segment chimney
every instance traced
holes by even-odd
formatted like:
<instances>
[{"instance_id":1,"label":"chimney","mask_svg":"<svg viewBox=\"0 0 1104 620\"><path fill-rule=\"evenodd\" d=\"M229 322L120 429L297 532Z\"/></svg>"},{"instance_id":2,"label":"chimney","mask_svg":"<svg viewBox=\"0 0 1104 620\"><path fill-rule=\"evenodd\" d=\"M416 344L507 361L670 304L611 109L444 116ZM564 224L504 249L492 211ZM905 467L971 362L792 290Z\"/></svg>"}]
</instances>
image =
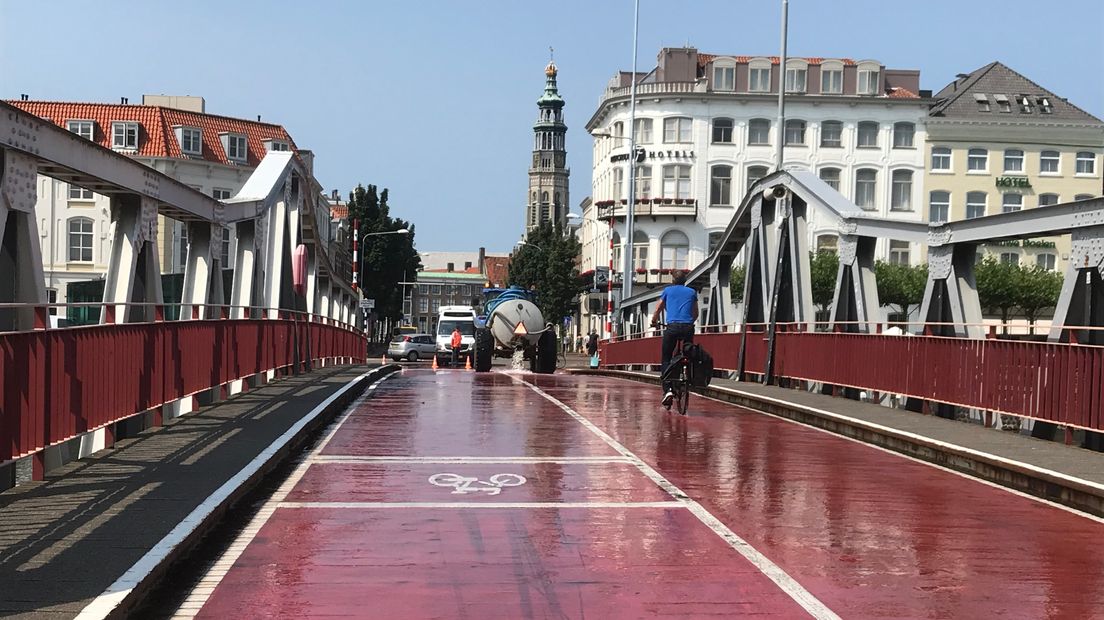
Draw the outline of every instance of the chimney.
<instances>
[{"instance_id":1,"label":"chimney","mask_svg":"<svg viewBox=\"0 0 1104 620\"><path fill-rule=\"evenodd\" d=\"M336 202L340 201L339 189L332 189L331 199Z\"/></svg>"},{"instance_id":2,"label":"chimney","mask_svg":"<svg viewBox=\"0 0 1104 620\"><path fill-rule=\"evenodd\" d=\"M21 94L21 100L24 101L28 101L29 99L29 95L25 94Z\"/></svg>"},{"instance_id":3,"label":"chimney","mask_svg":"<svg viewBox=\"0 0 1104 620\"><path fill-rule=\"evenodd\" d=\"M261 116L259 113L257 116L257 122L261 122Z\"/></svg>"},{"instance_id":4,"label":"chimney","mask_svg":"<svg viewBox=\"0 0 1104 620\"><path fill-rule=\"evenodd\" d=\"M454 263L450 262L448 263L447 264L447 271L451 273L452 272L454 272Z\"/></svg>"},{"instance_id":5,"label":"chimney","mask_svg":"<svg viewBox=\"0 0 1104 620\"><path fill-rule=\"evenodd\" d=\"M484 267L485 261L485 248L480 246L478 254L478 268L481 273L485 271Z\"/></svg>"},{"instance_id":6,"label":"chimney","mask_svg":"<svg viewBox=\"0 0 1104 620\"><path fill-rule=\"evenodd\" d=\"M123 105L129 104L128 103L128 98L124 97L119 98L121 99L120 103Z\"/></svg>"}]
</instances>

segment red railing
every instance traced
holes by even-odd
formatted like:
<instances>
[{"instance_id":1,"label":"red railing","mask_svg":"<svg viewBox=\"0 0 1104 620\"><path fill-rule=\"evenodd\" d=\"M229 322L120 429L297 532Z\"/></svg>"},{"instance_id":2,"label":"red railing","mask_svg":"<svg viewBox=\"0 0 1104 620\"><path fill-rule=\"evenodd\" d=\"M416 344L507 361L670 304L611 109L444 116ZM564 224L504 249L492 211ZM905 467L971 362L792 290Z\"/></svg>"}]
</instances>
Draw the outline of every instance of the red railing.
<instances>
[{"instance_id":1,"label":"red railing","mask_svg":"<svg viewBox=\"0 0 1104 620\"><path fill-rule=\"evenodd\" d=\"M268 371L295 370L308 359L364 362L367 344L361 332L330 320L293 313L282 313L279 319L219 319L97 325L84 327L0 333L0 464L35 453L48 447L202 391Z\"/></svg>"},{"instance_id":2,"label":"red railing","mask_svg":"<svg viewBox=\"0 0 1104 620\"><path fill-rule=\"evenodd\" d=\"M993 412L1032 418L1085 429L1104 430L1104 347L1085 345L1010 340L798 331L790 329L777 332L775 344L774 376L894 394ZM660 338L648 337L603 344L603 366L651 365L660 363ZM741 334L737 333L699 334L694 338L713 354L715 369L736 370ZM746 341L745 372L761 375L765 370L768 341L765 332L748 332Z\"/></svg>"}]
</instances>

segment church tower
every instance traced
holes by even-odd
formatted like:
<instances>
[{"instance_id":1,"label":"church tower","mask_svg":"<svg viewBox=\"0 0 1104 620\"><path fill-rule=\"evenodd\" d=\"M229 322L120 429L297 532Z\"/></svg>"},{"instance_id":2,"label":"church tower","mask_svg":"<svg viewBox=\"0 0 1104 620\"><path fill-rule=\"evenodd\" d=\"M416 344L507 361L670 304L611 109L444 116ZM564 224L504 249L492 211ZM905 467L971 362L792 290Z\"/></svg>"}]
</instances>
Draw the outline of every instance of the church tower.
<instances>
[{"instance_id":1,"label":"church tower","mask_svg":"<svg viewBox=\"0 0 1104 620\"><path fill-rule=\"evenodd\" d=\"M544 93L538 100L538 119L534 127L534 147L529 175L529 185L526 232L545 222L564 225L569 204L568 187L569 170L566 166L565 134L567 128L563 121L563 111L564 101L558 93L556 64L550 61L545 70L546 82Z\"/></svg>"}]
</instances>

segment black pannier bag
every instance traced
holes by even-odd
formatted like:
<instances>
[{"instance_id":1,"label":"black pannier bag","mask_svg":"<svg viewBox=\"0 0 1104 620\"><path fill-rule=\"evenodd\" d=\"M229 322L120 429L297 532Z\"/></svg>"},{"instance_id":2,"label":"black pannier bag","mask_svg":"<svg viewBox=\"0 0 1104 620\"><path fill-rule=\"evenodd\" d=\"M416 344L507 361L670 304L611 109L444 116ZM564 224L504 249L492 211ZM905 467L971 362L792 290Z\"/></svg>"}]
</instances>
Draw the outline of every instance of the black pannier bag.
<instances>
[{"instance_id":1,"label":"black pannier bag","mask_svg":"<svg viewBox=\"0 0 1104 620\"><path fill-rule=\"evenodd\" d=\"M700 344L688 344L684 346L683 354L689 360L691 367L691 378L693 386L698 387L705 387L709 385L713 377L713 358Z\"/></svg>"}]
</instances>

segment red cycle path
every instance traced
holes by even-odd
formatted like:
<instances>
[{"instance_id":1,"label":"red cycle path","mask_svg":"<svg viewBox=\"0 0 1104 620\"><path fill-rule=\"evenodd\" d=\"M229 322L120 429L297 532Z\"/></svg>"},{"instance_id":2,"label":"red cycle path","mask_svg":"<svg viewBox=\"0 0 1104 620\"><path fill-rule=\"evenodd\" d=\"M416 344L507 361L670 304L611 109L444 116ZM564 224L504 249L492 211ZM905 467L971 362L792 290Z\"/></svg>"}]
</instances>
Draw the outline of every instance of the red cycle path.
<instances>
[{"instance_id":1,"label":"red cycle path","mask_svg":"<svg viewBox=\"0 0 1104 620\"><path fill-rule=\"evenodd\" d=\"M845 618L1094 618L1104 601L1104 561L1094 548L1104 531L1098 522L863 445L695 396L687 419L657 409L655 388L603 378L408 371L380 385L374 396L349 417L219 583L198 615L212 618L251 617L474 618L809 617L789 595L595 433L517 379L533 382L620 442L766 556L833 611ZM523 475L527 483L492 494L458 494L427 481L442 471L485 481L498 472Z\"/></svg>"}]
</instances>

